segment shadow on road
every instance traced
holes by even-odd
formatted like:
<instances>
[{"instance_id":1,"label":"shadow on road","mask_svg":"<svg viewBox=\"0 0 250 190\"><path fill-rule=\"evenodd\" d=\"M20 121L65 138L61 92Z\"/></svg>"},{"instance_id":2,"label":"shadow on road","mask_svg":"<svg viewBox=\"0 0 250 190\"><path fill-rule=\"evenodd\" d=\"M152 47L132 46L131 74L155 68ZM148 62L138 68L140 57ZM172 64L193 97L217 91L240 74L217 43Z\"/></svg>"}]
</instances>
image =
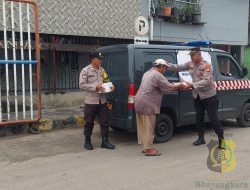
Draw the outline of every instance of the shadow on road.
<instances>
[{"instance_id":1,"label":"shadow on road","mask_svg":"<svg viewBox=\"0 0 250 190\"><path fill-rule=\"evenodd\" d=\"M112 139L116 142L114 143L128 144L137 143L137 133L132 133L122 130L113 130L110 135L111 139ZM175 128L174 135L172 138L180 138L183 136L187 136L196 135L196 126L194 125L188 125L186 126L182 126ZM222 121L222 124L225 130L225 134L227 130L231 128L238 128L237 122L233 120L225 120L227 121ZM206 125L206 129L205 133L207 134L208 133L213 134L215 133L211 123L207 123ZM100 135L98 131L98 135Z\"/></svg>"}]
</instances>

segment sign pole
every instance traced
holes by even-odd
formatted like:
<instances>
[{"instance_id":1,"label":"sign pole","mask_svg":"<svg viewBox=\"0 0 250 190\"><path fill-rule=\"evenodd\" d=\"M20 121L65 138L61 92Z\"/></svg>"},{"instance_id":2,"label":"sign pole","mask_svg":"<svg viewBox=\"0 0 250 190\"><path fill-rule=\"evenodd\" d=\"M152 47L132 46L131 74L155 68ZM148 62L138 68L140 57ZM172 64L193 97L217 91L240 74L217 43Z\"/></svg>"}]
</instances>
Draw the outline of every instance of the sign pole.
<instances>
[{"instance_id":1,"label":"sign pole","mask_svg":"<svg viewBox=\"0 0 250 190\"><path fill-rule=\"evenodd\" d=\"M153 27L154 29L153 25L154 23L153 18L151 14L151 10L152 0L149 0L148 9L148 17L150 20L150 40L153 40Z\"/></svg>"}]
</instances>

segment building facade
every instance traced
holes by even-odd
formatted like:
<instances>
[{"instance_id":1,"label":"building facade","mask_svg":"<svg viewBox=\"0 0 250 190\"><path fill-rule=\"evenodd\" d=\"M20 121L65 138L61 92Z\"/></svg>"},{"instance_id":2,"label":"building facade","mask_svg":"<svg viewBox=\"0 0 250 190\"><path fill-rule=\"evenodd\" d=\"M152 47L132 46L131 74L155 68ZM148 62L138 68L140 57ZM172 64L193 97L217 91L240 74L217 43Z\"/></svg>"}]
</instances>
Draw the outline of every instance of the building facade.
<instances>
[{"instance_id":1,"label":"building facade","mask_svg":"<svg viewBox=\"0 0 250 190\"><path fill-rule=\"evenodd\" d=\"M197 3L199 7L201 16L201 20L195 24L191 24L187 22L180 22L165 21L161 19L154 18L153 40L161 40L165 41L178 42L197 40L211 40L214 44L223 45L246 45L248 41L248 22L249 4L249 0L242 0L238 1L232 0L219 0L221 1L213 0L183 0L181 1L177 0L173 0L171 4L172 7L176 7L179 9L186 8L185 2L190 2ZM148 15L148 4L144 2L143 7L143 14L144 16ZM158 0L152 0L155 3L156 8ZM190 12L194 11L196 10L190 10Z\"/></svg>"},{"instance_id":2,"label":"building facade","mask_svg":"<svg viewBox=\"0 0 250 190\"><path fill-rule=\"evenodd\" d=\"M162 16L157 16L152 18L153 22L153 31L150 39L160 41L179 42L183 42L195 40L210 40L219 48L231 52L237 61L242 64L244 63L244 54L245 47L248 43L248 26L249 4L249 0L236 1L232 0L222 0L218 1L214 0L166 0L165 2L174 8L171 17ZM183 22L178 18L173 21L173 17L178 17L182 14L189 14L196 11L191 9L192 2L194 7L195 6L199 8L200 16L200 21L195 23ZM149 3L143 3L143 15L145 16L149 14L150 9L152 13L152 6L157 12L157 8L162 1L160 0L152 0L151 7L149 10Z\"/></svg>"},{"instance_id":3,"label":"building facade","mask_svg":"<svg viewBox=\"0 0 250 190\"><path fill-rule=\"evenodd\" d=\"M133 23L134 25L134 20L140 13L142 6L142 0L108 0L110 1L102 0L66 0L44 1L38 1L40 9L40 29L41 33L64 35L85 36L97 37L110 38L114 38L131 39L135 34Z\"/></svg>"},{"instance_id":4,"label":"building facade","mask_svg":"<svg viewBox=\"0 0 250 190\"><path fill-rule=\"evenodd\" d=\"M232 52L235 57L239 62L243 62L244 58L244 46L248 44L248 26L249 0L180 0L111 0L107 1L103 0L57 0L51 1L39 0L37 2L39 6L39 19L41 38L41 56L42 78L42 91L47 94L62 93L69 91L79 90L78 85L78 78L80 70L89 63L88 54L93 51L102 46L124 43L133 43L133 39L136 34L134 28L134 24L135 18L141 15L148 18L152 31L147 34L151 39L151 43L157 43L166 44L178 42L183 42L195 40L210 40L218 47ZM185 21L181 21L181 14L190 14L198 7L201 17L199 22ZM0 59L4 59L3 48L3 24L0 22ZM172 10L170 15L162 15L162 7L168 4ZM12 38L10 25L7 25L8 39ZM6 8L10 8L9 2L6 1ZM2 5L0 2L0 14L2 14ZM4 70L2 67L1 72L4 76ZM11 47L9 52L11 55ZM16 11L19 8L15 7ZM33 41L35 36L32 36Z\"/></svg>"}]
</instances>

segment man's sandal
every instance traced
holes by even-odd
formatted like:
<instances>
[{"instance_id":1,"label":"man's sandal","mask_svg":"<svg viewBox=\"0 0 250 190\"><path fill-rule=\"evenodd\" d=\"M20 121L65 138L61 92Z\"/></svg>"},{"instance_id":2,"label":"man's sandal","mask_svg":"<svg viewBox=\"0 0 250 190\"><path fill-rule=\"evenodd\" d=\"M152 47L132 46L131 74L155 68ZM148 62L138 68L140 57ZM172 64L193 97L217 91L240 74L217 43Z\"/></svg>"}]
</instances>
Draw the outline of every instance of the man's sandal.
<instances>
[{"instance_id":1,"label":"man's sandal","mask_svg":"<svg viewBox=\"0 0 250 190\"><path fill-rule=\"evenodd\" d=\"M145 152L145 156L160 156L161 154L158 150L152 149L150 150L149 150Z\"/></svg>"}]
</instances>

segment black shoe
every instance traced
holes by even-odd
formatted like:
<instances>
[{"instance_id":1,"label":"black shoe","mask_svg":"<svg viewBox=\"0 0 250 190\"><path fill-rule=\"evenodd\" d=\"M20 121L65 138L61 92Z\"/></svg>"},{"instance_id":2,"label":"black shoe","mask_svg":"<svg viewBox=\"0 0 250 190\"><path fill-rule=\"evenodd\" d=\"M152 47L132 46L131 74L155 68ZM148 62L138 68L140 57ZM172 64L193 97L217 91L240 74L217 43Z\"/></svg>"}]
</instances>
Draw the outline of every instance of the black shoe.
<instances>
[{"instance_id":1,"label":"black shoe","mask_svg":"<svg viewBox=\"0 0 250 190\"><path fill-rule=\"evenodd\" d=\"M198 146L206 143L204 139L205 138L200 138L199 136L198 140L193 143L194 146Z\"/></svg>"},{"instance_id":2,"label":"black shoe","mask_svg":"<svg viewBox=\"0 0 250 190\"><path fill-rule=\"evenodd\" d=\"M223 149L226 150L225 140L223 139L219 139L219 143L218 147L219 149Z\"/></svg>"},{"instance_id":3,"label":"black shoe","mask_svg":"<svg viewBox=\"0 0 250 190\"><path fill-rule=\"evenodd\" d=\"M101 148L111 149L115 149L115 145L112 145L110 142L109 144L108 135L106 135L102 137L102 141Z\"/></svg>"},{"instance_id":4,"label":"black shoe","mask_svg":"<svg viewBox=\"0 0 250 190\"><path fill-rule=\"evenodd\" d=\"M93 150L93 145L91 144L91 140L90 136L85 136L85 141L84 148L88 150Z\"/></svg>"}]
</instances>

